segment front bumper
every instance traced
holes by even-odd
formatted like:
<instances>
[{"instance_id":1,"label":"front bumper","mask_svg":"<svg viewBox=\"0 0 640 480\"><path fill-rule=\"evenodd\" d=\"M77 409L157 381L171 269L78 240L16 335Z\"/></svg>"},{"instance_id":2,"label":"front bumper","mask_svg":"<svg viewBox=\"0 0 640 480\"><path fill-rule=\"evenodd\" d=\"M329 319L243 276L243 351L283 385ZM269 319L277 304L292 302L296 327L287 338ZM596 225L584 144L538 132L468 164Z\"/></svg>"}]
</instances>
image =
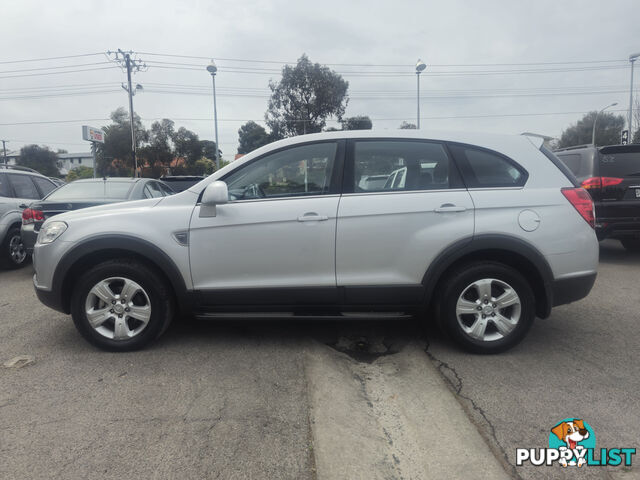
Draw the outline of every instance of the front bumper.
<instances>
[{"instance_id":1,"label":"front bumper","mask_svg":"<svg viewBox=\"0 0 640 480\"><path fill-rule=\"evenodd\" d=\"M38 286L37 280L37 276L35 273L33 277L33 282L35 291L38 298L42 303L48 307L60 312L65 313L69 313L64 307L62 303L62 297L59 291L52 290L50 291L45 290Z\"/></svg>"},{"instance_id":2,"label":"front bumper","mask_svg":"<svg viewBox=\"0 0 640 480\"><path fill-rule=\"evenodd\" d=\"M594 273L567 278L554 281L551 286L553 302L553 307L577 301L587 296L590 292L595 282L597 273Z\"/></svg>"}]
</instances>

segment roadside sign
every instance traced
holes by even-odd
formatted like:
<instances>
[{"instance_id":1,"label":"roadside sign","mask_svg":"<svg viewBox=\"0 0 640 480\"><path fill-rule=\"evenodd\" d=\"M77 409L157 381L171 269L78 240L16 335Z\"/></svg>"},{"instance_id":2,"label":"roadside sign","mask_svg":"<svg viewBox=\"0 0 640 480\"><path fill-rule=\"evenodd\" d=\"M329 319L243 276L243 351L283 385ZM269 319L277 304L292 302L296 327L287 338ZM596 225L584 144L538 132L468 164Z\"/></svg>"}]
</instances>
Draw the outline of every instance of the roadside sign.
<instances>
[{"instance_id":1,"label":"roadside sign","mask_svg":"<svg viewBox=\"0 0 640 480\"><path fill-rule=\"evenodd\" d=\"M89 141L93 142L104 143L104 131L99 129L88 126L82 126L82 136L83 140Z\"/></svg>"},{"instance_id":2,"label":"roadside sign","mask_svg":"<svg viewBox=\"0 0 640 480\"><path fill-rule=\"evenodd\" d=\"M623 130L621 136L621 144L623 145L627 145L629 142L629 130Z\"/></svg>"}]
</instances>

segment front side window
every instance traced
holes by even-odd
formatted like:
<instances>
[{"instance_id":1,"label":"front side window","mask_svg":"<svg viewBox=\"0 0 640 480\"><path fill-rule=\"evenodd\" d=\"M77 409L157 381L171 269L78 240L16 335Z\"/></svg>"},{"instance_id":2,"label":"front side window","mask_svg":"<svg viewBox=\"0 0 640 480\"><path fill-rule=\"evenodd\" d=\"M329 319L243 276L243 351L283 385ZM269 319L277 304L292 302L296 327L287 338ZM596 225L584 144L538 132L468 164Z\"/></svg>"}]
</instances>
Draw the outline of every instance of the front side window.
<instances>
[{"instance_id":1,"label":"front side window","mask_svg":"<svg viewBox=\"0 0 640 480\"><path fill-rule=\"evenodd\" d=\"M448 156L443 145L438 143L428 142L386 140L384 141L356 141L354 146L353 163L353 182L352 187L354 192L418 191L423 190L458 188L457 173Z\"/></svg>"},{"instance_id":2,"label":"front side window","mask_svg":"<svg viewBox=\"0 0 640 480\"><path fill-rule=\"evenodd\" d=\"M515 187L519 187L524 185L529 176L523 168L496 152L486 150L464 145L450 145L451 148L461 168L465 183L470 188Z\"/></svg>"},{"instance_id":3,"label":"front side window","mask_svg":"<svg viewBox=\"0 0 640 480\"><path fill-rule=\"evenodd\" d=\"M240 200L251 199L321 195L330 193L330 186L337 148L337 144L333 142L327 142L293 147L270 154L242 167L225 178L231 200Z\"/></svg>"},{"instance_id":4,"label":"front side window","mask_svg":"<svg viewBox=\"0 0 640 480\"><path fill-rule=\"evenodd\" d=\"M28 175L12 174L8 174L17 198L32 199L41 199L40 195L31 179Z\"/></svg>"}]
</instances>

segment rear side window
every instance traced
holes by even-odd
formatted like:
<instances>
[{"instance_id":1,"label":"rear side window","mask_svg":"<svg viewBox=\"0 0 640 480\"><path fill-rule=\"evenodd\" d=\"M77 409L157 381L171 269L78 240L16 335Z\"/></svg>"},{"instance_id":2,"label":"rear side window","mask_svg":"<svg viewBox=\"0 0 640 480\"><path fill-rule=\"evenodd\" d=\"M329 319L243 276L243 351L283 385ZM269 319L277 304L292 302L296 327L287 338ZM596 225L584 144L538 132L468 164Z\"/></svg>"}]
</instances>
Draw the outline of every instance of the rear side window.
<instances>
[{"instance_id":1,"label":"rear side window","mask_svg":"<svg viewBox=\"0 0 640 480\"><path fill-rule=\"evenodd\" d=\"M0 197L12 197L10 185L9 185L7 176L3 173L0 173Z\"/></svg>"},{"instance_id":2,"label":"rear side window","mask_svg":"<svg viewBox=\"0 0 640 480\"><path fill-rule=\"evenodd\" d=\"M528 176L527 172L513 161L502 155L492 151L464 145L451 145L451 148L460 166L464 180L468 188L518 187L525 185Z\"/></svg>"},{"instance_id":3,"label":"rear side window","mask_svg":"<svg viewBox=\"0 0 640 480\"><path fill-rule=\"evenodd\" d=\"M606 177L617 177L636 176L640 177L640 152L627 152L623 153L600 153L600 175Z\"/></svg>"},{"instance_id":4,"label":"rear side window","mask_svg":"<svg viewBox=\"0 0 640 480\"><path fill-rule=\"evenodd\" d=\"M52 182L46 179L38 177L33 177L34 182L36 183L41 192L43 196L47 195L56 188L57 188L55 184Z\"/></svg>"},{"instance_id":5,"label":"rear side window","mask_svg":"<svg viewBox=\"0 0 640 480\"><path fill-rule=\"evenodd\" d=\"M439 143L418 141L394 140L382 141L355 141L349 175L353 180L348 180L351 185L347 185L350 191L363 192L413 191L457 188L461 186L458 172L452 164L443 145Z\"/></svg>"},{"instance_id":6,"label":"rear side window","mask_svg":"<svg viewBox=\"0 0 640 480\"><path fill-rule=\"evenodd\" d=\"M557 155L560 159L571 171L574 175L578 175L580 171L581 161L581 155L577 154L564 154L560 155Z\"/></svg>"},{"instance_id":7,"label":"rear side window","mask_svg":"<svg viewBox=\"0 0 640 480\"><path fill-rule=\"evenodd\" d=\"M33 199L41 199L40 195L31 179L29 175L12 174L8 174L10 180L14 190L16 198Z\"/></svg>"}]
</instances>

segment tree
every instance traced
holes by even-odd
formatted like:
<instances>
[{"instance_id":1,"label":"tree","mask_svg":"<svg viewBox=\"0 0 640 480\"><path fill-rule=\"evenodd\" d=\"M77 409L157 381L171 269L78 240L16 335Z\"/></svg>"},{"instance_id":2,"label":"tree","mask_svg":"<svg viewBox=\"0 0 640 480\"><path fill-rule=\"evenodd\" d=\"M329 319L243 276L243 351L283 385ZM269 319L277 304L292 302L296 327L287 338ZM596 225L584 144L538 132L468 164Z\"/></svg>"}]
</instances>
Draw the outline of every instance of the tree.
<instances>
[{"instance_id":1,"label":"tree","mask_svg":"<svg viewBox=\"0 0 640 480\"><path fill-rule=\"evenodd\" d=\"M19 157L16 161L17 165L31 168L46 176L58 176L60 164L57 154L49 149L48 147L42 147L34 144L32 145L28 145L21 148Z\"/></svg>"},{"instance_id":2,"label":"tree","mask_svg":"<svg viewBox=\"0 0 640 480\"><path fill-rule=\"evenodd\" d=\"M267 123L274 138L282 138L309 133L320 132L326 124L327 118L334 116L340 121L348 103L348 83L338 74L328 68L317 63L313 64L304 53L298 60L296 66L285 65L282 69L282 79L278 82L270 81L269 85L272 92L265 117Z\"/></svg>"},{"instance_id":3,"label":"tree","mask_svg":"<svg viewBox=\"0 0 640 480\"><path fill-rule=\"evenodd\" d=\"M340 122L342 126L342 130L365 130L372 129L372 122L369 116L355 116L351 117L345 118Z\"/></svg>"},{"instance_id":4,"label":"tree","mask_svg":"<svg viewBox=\"0 0 640 480\"><path fill-rule=\"evenodd\" d=\"M267 131L260 125L253 121L249 121L241 126L238 131L239 144L237 152L239 154L246 154L258 148L267 144L271 141Z\"/></svg>"},{"instance_id":5,"label":"tree","mask_svg":"<svg viewBox=\"0 0 640 480\"><path fill-rule=\"evenodd\" d=\"M131 149L131 133L128 113L121 107L111 113L110 117L112 121L111 124L103 127L105 134L104 144L98 144L96 170L99 175L130 176L133 171L133 165ZM143 126L139 116L134 115L134 125L136 133L136 148L139 148L148 139L148 133Z\"/></svg>"},{"instance_id":6,"label":"tree","mask_svg":"<svg viewBox=\"0 0 640 480\"><path fill-rule=\"evenodd\" d=\"M162 119L160 122L156 121L151 126L148 138L148 144L139 149L140 158L142 159L145 167L151 170L144 175L150 174L154 178L160 177L169 168L174 157L172 138L175 134L175 122L169 119Z\"/></svg>"},{"instance_id":7,"label":"tree","mask_svg":"<svg viewBox=\"0 0 640 480\"><path fill-rule=\"evenodd\" d=\"M184 158L188 166L193 166L197 161L203 157L203 147L202 143L199 139L198 135L184 127L180 127L172 136L172 140L175 147L175 155Z\"/></svg>"},{"instance_id":8,"label":"tree","mask_svg":"<svg viewBox=\"0 0 640 480\"><path fill-rule=\"evenodd\" d=\"M91 167L83 166L79 166L69 171L66 177L66 182L71 182L78 179L93 178L93 170Z\"/></svg>"},{"instance_id":9,"label":"tree","mask_svg":"<svg viewBox=\"0 0 640 480\"><path fill-rule=\"evenodd\" d=\"M591 144L592 142L593 123L597 112L593 111L586 114L580 120L563 131L558 144L558 148L563 148L576 145ZM625 120L622 116L604 112L597 115L596 134L596 145L605 145L620 144L621 132L625 124Z\"/></svg>"},{"instance_id":10,"label":"tree","mask_svg":"<svg viewBox=\"0 0 640 480\"><path fill-rule=\"evenodd\" d=\"M415 124L404 121L403 121L401 125L398 127L401 129L417 129L417 127Z\"/></svg>"}]
</instances>

